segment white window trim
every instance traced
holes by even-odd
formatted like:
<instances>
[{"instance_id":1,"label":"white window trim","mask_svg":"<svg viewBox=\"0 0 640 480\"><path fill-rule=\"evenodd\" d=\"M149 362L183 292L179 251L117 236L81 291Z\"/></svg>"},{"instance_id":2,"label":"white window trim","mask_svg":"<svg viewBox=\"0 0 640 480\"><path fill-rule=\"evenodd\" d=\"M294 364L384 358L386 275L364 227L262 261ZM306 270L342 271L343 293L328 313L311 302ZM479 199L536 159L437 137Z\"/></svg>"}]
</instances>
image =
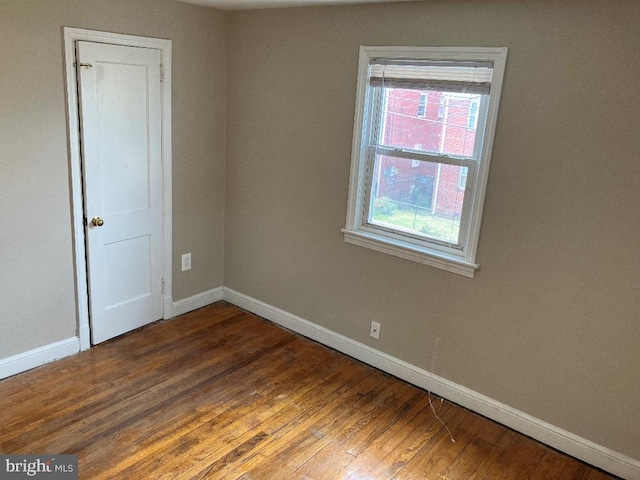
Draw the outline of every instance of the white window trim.
<instances>
[{"instance_id":1,"label":"white window trim","mask_svg":"<svg viewBox=\"0 0 640 480\"><path fill-rule=\"evenodd\" d=\"M492 149L507 52L507 47L472 47L468 48L454 47L381 47L361 46L360 51L350 178L346 227L342 230L346 242L449 271L472 278L479 266L475 261ZM467 191L474 191L473 198L469 199L471 206L466 210L470 215L470 222L466 238L460 242L465 246L459 255L436 248L426 242L421 245L372 231L363 225L367 184L367 132L363 132L363 128L369 125L367 115L368 69L372 59L386 59L404 58L414 60L486 61L493 62L493 77L491 87L491 99L487 106L481 105L479 115L483 115L483 107L487 109L486 125L482 137L482 151L475 174L470 171L467 182ZM469 189L471 181L475 189Z\"/></svg>"}]
</instances>

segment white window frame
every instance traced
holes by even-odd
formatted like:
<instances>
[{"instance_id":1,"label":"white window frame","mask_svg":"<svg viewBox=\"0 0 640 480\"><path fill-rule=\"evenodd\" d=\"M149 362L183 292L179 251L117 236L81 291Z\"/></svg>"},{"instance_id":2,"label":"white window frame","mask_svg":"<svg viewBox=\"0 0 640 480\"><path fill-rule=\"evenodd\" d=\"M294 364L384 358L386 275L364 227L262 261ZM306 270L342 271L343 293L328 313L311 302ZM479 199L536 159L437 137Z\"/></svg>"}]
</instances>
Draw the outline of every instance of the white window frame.
<instances>
[{"instance_id":1,"label":"white window frame","mask_svg":"<svg viewBox=\"0 0 640 480\"><path fill-rule=\"evenodd\" d=\"M362 46L360 50L353 143L346 227L342 230L346 242L439 268L472 278L479 266L475 261L485 194L507 53L506 47L380 47ZM377 149L380 153L380 147L370 147L370 140L373 118L371 93L373 89L369 85L369 73L370 65L374 59L381 60L476 62L489 62L494 65L490 93L487 101L481 101L478 117L487 120L483 127L479 124L478 151L472 162L468 158L441 154L427 155L421 153L401 151L387 152L395 156L469 167L461 224L460 245L454 247L429 239L417 238L399 230L368 223L368 201L372 182L371 175L374 158L371 149Z\"/></svg>"}]
</instances>

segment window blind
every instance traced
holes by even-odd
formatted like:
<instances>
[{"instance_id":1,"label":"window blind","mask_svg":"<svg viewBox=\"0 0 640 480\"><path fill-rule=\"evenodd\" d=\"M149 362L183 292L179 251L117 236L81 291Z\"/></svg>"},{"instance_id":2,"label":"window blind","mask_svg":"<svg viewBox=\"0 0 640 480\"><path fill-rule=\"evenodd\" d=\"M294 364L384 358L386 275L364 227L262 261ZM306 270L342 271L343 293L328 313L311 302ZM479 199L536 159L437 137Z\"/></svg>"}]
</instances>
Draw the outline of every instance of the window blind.
<instances>
[{"instance_id":1,"label":"window blind","mask_svg":"<svg viewBox=\"0 0 640 480\"><path fill-rule=\"evenodd\" d=\"M493 69L493 64L481 63L454 63L450 62L422 64L418 63L387 63L383 61L375 61L370 64L369 75L369 82L371 86L377 87L382 86L390 88L396 88L440 91L445 92L479 94L489 94Z\"/></svg>"}]
</instances>

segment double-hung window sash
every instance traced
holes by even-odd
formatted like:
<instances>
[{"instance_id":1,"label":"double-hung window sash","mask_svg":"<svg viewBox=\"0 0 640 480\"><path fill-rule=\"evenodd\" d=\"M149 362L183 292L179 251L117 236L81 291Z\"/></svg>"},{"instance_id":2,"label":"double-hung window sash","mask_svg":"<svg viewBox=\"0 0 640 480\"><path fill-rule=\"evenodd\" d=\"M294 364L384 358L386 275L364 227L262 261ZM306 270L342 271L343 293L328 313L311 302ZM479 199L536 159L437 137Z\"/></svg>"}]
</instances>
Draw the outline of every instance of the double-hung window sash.
<instances>
[{"instance_id":1,"label":"double-hung window sash","mask_svg":"<svg viewBox=\"0 0 640 480\"><path fill-rule=\"evenodd\" d=\"M460 250L464 248L468 234L469 204L472 199L478 163L482 149L482 141L486 117L492 73L492 64L485 62L444 62L386 61L373 59L369 67L369 113L370 117L368 137L367 156L368 189L364 204L362 227L383 232L392 237L398 237L410 242L422 242L426 238L437 247ZM389 159L400 159L438 164L439 173L441 166L446 165L460 168L459 177L466 176L464 198L457 225L446 234L432 235L377 221L372 211L379 178L390 172L380 172L382 158ZM419 90L421 103L427 94L434 91L440 98L436 105L437 117L441 114L442 98L446 98L448 106L453 102L466 105L464 128L468 128L468 115L475 106L478 120L474 129L471 150L460 144L447 145L446 137L447 121L446 115L440 118L441 125L433 125L440 130L441 140L438 149L430 148L427 141L412 146L406 138L410 135L400 131L391 132L393 119L389 116L397 113L390 110L389 103L393 96L405 90ZM420 116L424 110L420 109L416 116Z\"/></svg>"}]
</instances>

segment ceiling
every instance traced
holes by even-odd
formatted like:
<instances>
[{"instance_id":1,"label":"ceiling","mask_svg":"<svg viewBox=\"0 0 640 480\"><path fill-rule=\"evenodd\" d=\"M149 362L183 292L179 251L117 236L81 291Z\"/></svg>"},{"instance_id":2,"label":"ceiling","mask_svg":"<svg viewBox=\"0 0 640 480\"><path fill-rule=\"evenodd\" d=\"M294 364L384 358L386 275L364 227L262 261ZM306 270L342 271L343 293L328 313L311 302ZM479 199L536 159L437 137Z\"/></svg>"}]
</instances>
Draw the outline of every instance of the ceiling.
<instances>
[{"instance_id":1,"label":"ceiling","mask_svg":"<svg viewBox=\"0 0 640 480\"><path fill-rule=\"evenodd\" d=\"M297 6L323 5L353 4L358 3L375 3L388 2L411 1L416 0L177 0L187 3L191 3L226 10L259 9L266 8L296 7Z\"/></svg>"}]
</instances>

